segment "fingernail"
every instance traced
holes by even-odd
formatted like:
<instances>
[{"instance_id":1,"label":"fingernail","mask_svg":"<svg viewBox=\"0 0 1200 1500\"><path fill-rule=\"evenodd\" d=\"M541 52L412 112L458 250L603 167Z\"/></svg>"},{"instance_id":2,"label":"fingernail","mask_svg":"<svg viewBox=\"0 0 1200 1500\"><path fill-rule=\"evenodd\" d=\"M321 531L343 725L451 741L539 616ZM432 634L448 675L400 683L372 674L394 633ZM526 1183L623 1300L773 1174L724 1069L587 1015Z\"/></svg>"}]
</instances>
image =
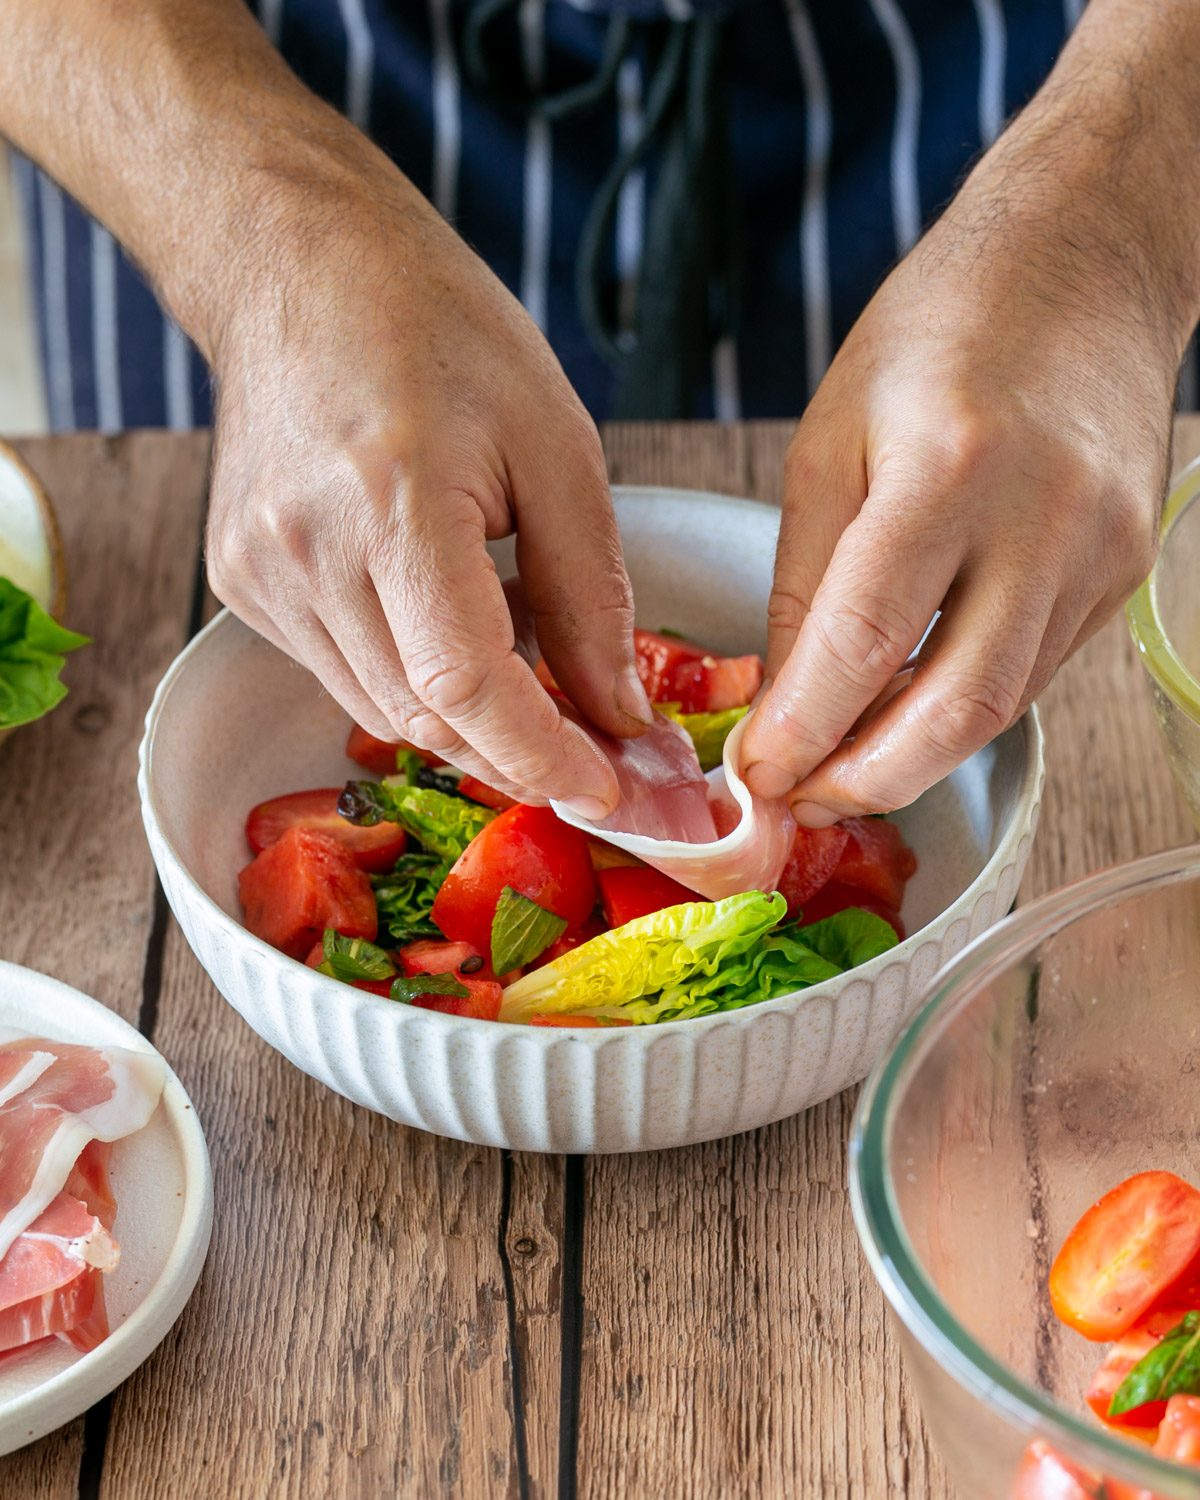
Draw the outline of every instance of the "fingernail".
<instances>
[{"instance_id":1,"label":"fingernail","mask_svg":"<svg viewBox=\"0 0 1200 1500\"><path fill-rule=\"evenodd\" d=\"M841 815L817 803L801 800L797 800L790 805L790 810L795 821L799 826L815 829L831 827L839 821Z\"/></svg>"},{"instance_id":2,"label":"fingernail","mask_svg":"<svg viewBox=\"0 0 1200 1500\"><path fill-rule=\"evenodd\" d=\"M796 778L793 774L768 762L756 762L748 768L744 774L744 780L753 794L768 800L781 798L796 785Z\"/></svg>"},{"instance_id":3,"label":"fingernail","mask_svg":"<svg viewBox=\"0 0 1200 1500\"><path fill-rule=\"evenodd\" d=\"M614 689L614 696L617 707L625 715L646 726L653 724L653 710L644 687L636 671L632 667L617 677Z\"/></svg>"},{"instance_id":4,"label":"fingernail","mask_svg":"<svg viewBox=\"0 0 1200 1500\"><path fill-rule=\"evenodd\" d=\"M563 805L577 816L592 822L601 822L609 815L610 808L600 799L588 796L581 796L563 801Z\"/></svg>"}]
</instances>

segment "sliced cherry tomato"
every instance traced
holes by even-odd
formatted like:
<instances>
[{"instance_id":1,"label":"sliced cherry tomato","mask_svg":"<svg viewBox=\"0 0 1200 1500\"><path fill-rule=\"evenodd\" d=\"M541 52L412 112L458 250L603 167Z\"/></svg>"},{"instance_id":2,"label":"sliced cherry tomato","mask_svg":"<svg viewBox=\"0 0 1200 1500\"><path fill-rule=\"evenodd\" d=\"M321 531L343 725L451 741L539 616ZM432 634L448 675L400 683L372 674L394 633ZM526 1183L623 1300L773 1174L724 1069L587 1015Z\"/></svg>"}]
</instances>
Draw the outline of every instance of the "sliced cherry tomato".
<instances>
[{"instance_id":1,"label":"sliced cherry tomato","mask_svg":"<svg viewBox=\"0 0 1200 1500\"><path fill-rule=\"evenodd\" d=\"M498 811L504 811L516 805L516 800L469 774L464 774L459 781L459 793L475 802Z\"/></svg>"},{"instance_id":2,"label":"sliced cherry tomato","mask_svg":"<svg viewBox=\"0 0 1200 1500\"><path fill-rule=\"evenodd\" d=\"M623 1018L613 1018L540 1013L530 1016L529 1024L542 1027L583 1028L594 1029L598 1028L632 1026L633 1022Z\"/></svg>"},{"instance_id":3,"label":"sliced cherry tomato","mask_svg":"<svg viewBox=\"0 0 1200 1500\"><path fill-rule=\"evenodd\" d=\"M558 819L551 809L518 805L499 815L474 838L447 875L431 908L434 922L449 939L468 942L480 953L490 954L492 920L505 885L565 919L570 930L582 925L592 913L596 899L595 881L585 835Z\"/></svg>"},{"instance_id":4,"label":"sliced cherry tomato","mask_svg":"<svg viewBox=\"0 0 1200 1500\"><path fill-rule=\"evenodd\" d=\"M301 827L326 835L342 845L361 869L374 873L390 871L406 847L406 834L397 824L383 822L371 827L355 825L340 816L336 810L341 788L323 788L298 792L265 801L251 810L246 823L246 837L253 852L258 853L277 841L288 828Z\"/></svg>"},{"instance_id":5,"label":"sliced cherry tomato","mask_svg":"<svg viewBox=\"0 0 1200 1500\"><path fill-rule=\"evenodd\" d=\"M607 930L605 923L597 917L593 916L581 926L566 932L546 949L529 968L537 968L558 958L578 947Z\"/></svg>"},{"instance_id":6,"label":"sliced cherry tomato","mask_svg":"<svg viewBox=\"0 0 1200 1500\"><path fill-rule=\"evenodd\" d=\"M392 742L379 739L355 724L350 730L345 749L346 756L379 776L394 775L397 770L397 753L402 750L413 750L431 767L445 765L444 761L434 754L417 748L404 741Z\"/></svg>"},{"instance_id":7,"label":"sliced cherry tomato","mask_svg":"<svg viewBox=\"0 0 1200 1500\"><path fill-rule=\"evenodd\" d=\"M1056 1452L1040 1439L1031 1442L1024 1454L1011 1491L1011 1500L1097 1500L1106 1493L1105 1482Z\"/></svg>"},{"instance_id":8,"label":"sliced cherry tomato","mask_svg":"<svg viewBox=\"0 0 1200 1500\"><path fill-rule=\"evenodd\" d=\"M797 827L791 852L777 886L788 902L788 916L793 917L828 883L846 848L851 833L843 824L823 829Z\"/></svg>"},{"instance_id":9,"label":"sliced cherry tomato","mask_svg":"<svg viewBox=\"0 0 1200 1500\"><path fill-rule=\"evenodd\" d=\"M695 892L652 868L643 866L639 868L621 867L598 871L596 879L600 889L602 905L609 926L614 928L656 911L702 899Z\"/></svg>"},{"instance_id":10,"label":"sliced cherry tomato","mask_svg":"<svg viewBox=\"0 0 1200 1500\"><path fill-rule=\"evenodd\" d=\"M390 999L392 979L379 980L362 979L349 982L352 987ZM306 966L319 969L324 960L324 941L318 941L311 950L305 960Z\"/></svg>"},{"instance_id":11,"label":"sliced cherry tomato","mask_svg":"<svg viewBox=\"0 0 1200 1500\"><path fill-rule=\"evenodd\" d=\"M410 1003L420 1008L494 1021L498 1018L503 989L484 961L481 953L466 942L440 942L436 940L422 940L405 946L396 955L403 972L408 975L452 973L468 991L468 996L425 995L414 998ZM463 964L469 965L469 972L463 972Z\"/></svg>"},{"instance_id":12,"label":"sliced cherry tomato","mask_svg":"<svg viewBox=\"0 0 1200 1500\"><path fill-rule=\"evenodd\" d=\"M830 881L820 889L814 897L804 903L801 915L802 923L813 923L852 907L868 911L888 922L902 942L906 935L905 925L896 911L864 892L841 884L835 881Z\"/></svg>"},{"instance_id":13,"label":"sliced cherry tomato","mask_svg":"<svg viewBox=\"0 0 1200 1500\"><path fill-rule=\"evenodd\" d=\"M1102 1423L1150 1442L1166 1408L1166 1401L1148 1402L1115 1418L1108 1415L1112 1400L1130 1370L1172 1329L1176 1327L1190 1309L1188 1305L1173 1308L1159 1305L1138 1320L1110 1350L1096 1372L1086 1393L1087 1404Z\"/></svg>"},{"instance_id":14,"label":"sliced cherry tomato","mask_svg":"<svg viewBox=\"0 0 1200 1500\"><path fill-rule=\"evenodd\" d=\"M762 681L764 664L758 656L720 657L694 642L637 629L633 633L639 675L652 702L676 703L684 713L711 712L750 704Z\"/></svg>"},{"instance_id":15,"label":"sliced cherry tomato","mask_svg":"<svg viewBox=\"0 0 1200 1500\"><path fill-rule=\"evenodd\" d=\"M1194 1395L1178 1394L1168 1400L1154 1449L1157 1456L1192 1466L1200 1466L1200 1397Z\"/></svg>"},{"instance_id":16,"label":"sliced cherry tomato","mask_svg":"<svg viewBox=\"0 0 1200 1500\"><path fill-rule=\"evenodd\" d=\"M261 853L239 873L239 894L245 915L245 925L251 932L291 956L302 960L327 927L350 937L363 937L373 941L377 933L377 911L369 880L342 845L321 833L295 825Z\"/></svg>"},{"instance_id":17,"label":"sliced cherry tomato","mask_svg":"<svg viewBox=\"0 0 1200 1500\"><path fill-rule=\"evenodd\" d=\"M916 870L916 857L906 844L897 825L881 818L849 818L842 823L849 835L844 851L830 877L834 881L854 888L874 898L883 905L897 911L902 907L905 885Z\"/></svg>"},{"instance_id":18,"label":"sliced cherry tomato","mask_svg":"<svg viewBox=\"0 0 1200 1500\"><path fill-rule=\"evenodd\" d=\"M1091 1340L1102 1341L1118 1340L1189 1267L1200 1249L1200 1192L1170 1172L1150 1171L1126 1179L1087 1210L1066 1239L1050 1270L1049 1289L1056 1316Z\"/></svg>"}]
</instances>

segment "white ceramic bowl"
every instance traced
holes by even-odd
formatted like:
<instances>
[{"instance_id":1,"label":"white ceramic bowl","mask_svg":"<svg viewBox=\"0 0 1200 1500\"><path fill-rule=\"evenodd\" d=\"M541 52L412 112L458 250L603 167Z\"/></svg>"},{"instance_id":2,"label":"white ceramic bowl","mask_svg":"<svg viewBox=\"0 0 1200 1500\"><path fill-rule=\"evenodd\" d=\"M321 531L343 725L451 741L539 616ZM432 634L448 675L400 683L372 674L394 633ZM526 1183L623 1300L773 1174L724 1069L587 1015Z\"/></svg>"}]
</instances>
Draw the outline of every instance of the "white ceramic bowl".
<instances>
[{"instance_id":1,"label":"white ceramic bowl","mask_svg":"<svg viewBox=\"0 0 1200 1500\"><path fill-rule=\"evenodd\" d=\"M148 838L168 899L195 953L225 997L258 1033L304 1071L361 1105L431 1132L488 1145L554 1152L612 1152L677 1146L751 1129L801 1110L864 1078L944 963L1010 908L1027 858L1044 781L1041 736L1036 714L1030 715L897 817L921 863L905 897L904 916L912 936L885 955L825 985L733 1013L647 1027L576 1031L511 1026L431 1013L353 990L287 958L246 932L240 924L235 875L248 859L242 826L249 807L269 796L362 774L342 754L348 720L309 675L227 613L198 636L166 673L148 715L139 783ZM679 629L720 651L760 650L779 513L771 506L712 495L631 488L616 491L617 509L641 624ZM502 575L513 571L511 546L494 549Z\"/></svg>"}]
</instances>

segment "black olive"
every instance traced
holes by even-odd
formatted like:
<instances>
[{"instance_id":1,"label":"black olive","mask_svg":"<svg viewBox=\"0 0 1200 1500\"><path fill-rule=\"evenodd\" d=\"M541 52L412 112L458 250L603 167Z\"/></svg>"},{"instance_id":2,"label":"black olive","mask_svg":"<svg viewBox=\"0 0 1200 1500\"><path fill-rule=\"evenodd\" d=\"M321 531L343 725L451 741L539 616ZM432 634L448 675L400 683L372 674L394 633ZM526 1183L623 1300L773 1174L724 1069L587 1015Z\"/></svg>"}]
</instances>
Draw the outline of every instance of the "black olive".
<instances>
[{"instance_id":1,"label":"black olive","mask_svg":"<svg viewBox=\"0 0 1200 1500\"><path fill-rule=\"evenodd\" d=\"M484 967L484 959L479 955L475 954L468 957L460 966L460 972L466 974L476 973Z\"/></svg>"}]
</instances>

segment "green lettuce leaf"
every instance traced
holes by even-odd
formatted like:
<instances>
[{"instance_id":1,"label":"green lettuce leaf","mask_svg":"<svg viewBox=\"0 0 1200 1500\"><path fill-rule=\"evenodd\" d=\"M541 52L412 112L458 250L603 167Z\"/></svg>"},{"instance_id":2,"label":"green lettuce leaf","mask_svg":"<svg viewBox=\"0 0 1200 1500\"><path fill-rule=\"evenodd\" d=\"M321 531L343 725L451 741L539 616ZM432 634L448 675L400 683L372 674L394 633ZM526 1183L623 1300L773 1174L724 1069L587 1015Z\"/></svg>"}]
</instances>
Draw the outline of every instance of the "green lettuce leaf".
<instances>
[{"instance_id":1,"label":"green lettuce leaf","mask_svg":"<svg viewBox=\"0 0 1200 1500\"><path fill-rule=\"evenodd\" d=\"M745 706L712 712L687 714L681 712L677 704L668 703L655 705L664 715L682 726L692 738L702 771L711 770L721 763L726 739L735 726L750 710Z\"/></svg>"},{"instance_id":2,"label":"green lettuce leaf","mask_svg":"<svg viewBox=\"0 0 1200 1500\"><path fill-rule=\"evenodd\" d=\"M0 729L35 721L59 703L67 694L59 677L67 654L89 643L89 638L59 626L34 598L6 578L0 577Z\"/></svg>"},{"instance_id":3,"label":"green lettuce leaf","mask_svg":"<svg viewBox=\"0 0 1200 1500\"><path fill-rule=\"evenodd\" d=\"M331 929L325 929L323 936L323 961L318 967L320 972L348 983L360 980L381 980L393 977L396 971L392 958L382 949L365 939L346 937Z\"/></svg>"},{"instance_id":4,"label":"green lettuce leaf","mask_svg":"<svg viewBox=\"0 0 1200 1500\"><path fill-rule=\"evenodd\" d=\"M798 936L810 949L838 967L839 972L846 972L895 947L899 939L890 924L877 915L858 908L850 908L815 923L798 928Z\"/></svg>"},{"instance_id":5,"label":"green lettuce leaf","mask_svg":"<svg viewBox=\"0 0 1200 1500\"><path fill-rule=\"evenodd\" d=\"M442 936L430 917L433 901L451 866L451 861L418 851L407 851L399 857L392 872L373 876L372 881L381 926L385 926L397 944L403 944L421 938Z\"/></svg>"},{"instance_id":6,"label":"green lettuce leaf","mask_svg":"<svg viewBox=\"0 0 1200 1500\"><path fill-rule=\"evenodd\" d=\"M497 816L495 812L458 796L434 788L410 785L398 778L381 782L353 781L347 783L339 799L338 812L349 821L367 827L384 821L397 823L426 850L444 860L455 861L477 833Z\"/></svg>"},{"instance_id":7,"label":"green lettuce leaf","mask_svg":"<svg viewBox=\"0 0 1200 1500\"><path fill-rule=\"evenodd\" d=\"M597 937L506 987L499 1019L510 1021L526 1020L531 1013L595 1013L639 1019L630 1010L630 1002L682 985L685 981L715 974L721 965L751 950L784 914L787 905L782 895L747 892L715 902L692 902L655 912Z\"/></svg>"},{"instance_id":8,"label":"green lettuce leaf","mask_svg":"<svg viewBox=\"0 0 1200 1500\"><path fill-rule=\"evenodd\" d=\"M503 974L530 963L566 931L566 920L506 885L503 889L494 914L491 933L491 955L494 971Z\"/></svg>"}]
</instances>

